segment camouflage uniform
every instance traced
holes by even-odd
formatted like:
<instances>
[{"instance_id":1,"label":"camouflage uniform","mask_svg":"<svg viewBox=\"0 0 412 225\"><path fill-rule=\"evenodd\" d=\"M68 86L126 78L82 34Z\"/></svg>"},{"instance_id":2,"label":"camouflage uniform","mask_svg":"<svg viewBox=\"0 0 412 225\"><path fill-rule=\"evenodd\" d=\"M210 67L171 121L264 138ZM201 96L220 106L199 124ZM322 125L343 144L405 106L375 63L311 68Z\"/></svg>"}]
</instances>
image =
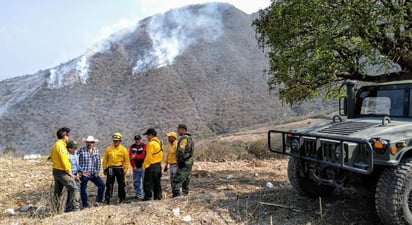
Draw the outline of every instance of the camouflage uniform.
<instances>
[{"instance_id":1,"label":"camouflage uniform","mask_svg":"<svg viewBox=\"0 0 412 225\"><path fill-rule=\"evenodd\" d=\"M177 146L176 159L177 157L178 168L175 175L174 175L172 183L172 187L173 197L180 196L180 189L182 189L183 194L187 195L189 191L189 186L191 173L194 160L193 159L194 143L190 134L188 132L179 138Z\"/></svg>"}]
</instances>

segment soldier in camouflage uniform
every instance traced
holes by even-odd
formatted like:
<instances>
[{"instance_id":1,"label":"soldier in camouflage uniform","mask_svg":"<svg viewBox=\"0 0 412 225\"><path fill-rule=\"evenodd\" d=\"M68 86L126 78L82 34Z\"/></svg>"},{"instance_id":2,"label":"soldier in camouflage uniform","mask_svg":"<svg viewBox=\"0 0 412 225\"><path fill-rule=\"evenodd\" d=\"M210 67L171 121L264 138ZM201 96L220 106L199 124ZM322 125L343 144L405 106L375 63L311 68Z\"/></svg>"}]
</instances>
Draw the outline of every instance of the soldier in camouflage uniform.
<instances>
[{"instance_id":1,"label":"soldier in camouflage uniform","mask_svg":"<svg viewBox=\"0 0 412 225\"><path fill-rule=\"evenodd\" d=\"M189 186L191 173L194 160L193 159L194 143L191 136L187 131L187 126L184 124L179 124L177 130L178 128L178 133L180 137L177 144L177 150L176 155L178 166L176 173L173 178L172 184L172 188L173 198L181 195L180 189L185 196L189 193Z\"/></svg>"}]
</instances>

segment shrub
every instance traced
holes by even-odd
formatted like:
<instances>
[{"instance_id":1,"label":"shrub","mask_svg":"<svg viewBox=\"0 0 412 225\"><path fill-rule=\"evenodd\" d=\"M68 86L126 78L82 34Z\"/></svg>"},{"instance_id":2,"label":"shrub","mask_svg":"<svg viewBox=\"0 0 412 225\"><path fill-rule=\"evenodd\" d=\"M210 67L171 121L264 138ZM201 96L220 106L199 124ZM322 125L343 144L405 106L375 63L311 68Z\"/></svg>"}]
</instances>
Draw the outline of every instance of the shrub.
<instances>
[{"instance_id":1,"label":"shrub","mask_svg":"<svg viewBox=\"0 0 412 225\"><path fill-rule=\"evenodd\" d=\"M5 156L14 157L16 152L16 148L11 146L8 146L4 149L3 154Z\"/></svg>"},{"instance_id":2,"label":"shrub","mask_svg":"<svg viewBox=\"0 0 412 225\"><path fill-rule=\"evenodd\" d=\"M267 147L267 144L265 140L257 140L248 145L247 148L248 153L254 156L258 159L262 159L268 157L269 157L269 151Z\"/></svg>"},{"instance_id":3,"label":"shrub","mask_svg":"<svg viewBox=\"0 0 412 225\"><path fill-rule=\"evenodd\" d=\"M268 143L266 139L260 139L251 143L248 147L248 152L249 154L254 156L257 159L263 159L278 158L282 158L283 156L279 154L275 154L269 150L268 145Z\"/></svg>"}]
</instances>

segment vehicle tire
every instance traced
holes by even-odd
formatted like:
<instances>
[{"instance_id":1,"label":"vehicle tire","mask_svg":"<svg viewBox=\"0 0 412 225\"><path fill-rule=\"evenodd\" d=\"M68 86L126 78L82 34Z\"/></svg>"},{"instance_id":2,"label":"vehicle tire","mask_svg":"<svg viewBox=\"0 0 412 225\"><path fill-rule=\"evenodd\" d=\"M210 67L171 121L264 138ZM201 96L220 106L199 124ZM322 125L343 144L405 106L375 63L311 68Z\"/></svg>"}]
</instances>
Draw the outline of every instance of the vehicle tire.
<instances>
[{"instance_id":1,"label":"vehicle tire","mask_svg":"<svg viewBox=\"0 0 412 225\"><path fill-rule=\"evenodd\" d=\"M322 185L309 178L302 176L300 170L301 172L301 166L300 162L297 158L291 157L288 162L288 169L287 171L289 180L294 189L301 195L306 195L310 197L314 197L325 196L331 194L335 189L335 187L326 185Z\"/></svg>"},{"instance_id":2,"label":"vehicle tire","mask_svg":"<svg viewBox=\"0 0 412 225\"><path fill-rule=\"evenodd\" d=\"M398 166L385 169L382 174L377 185L375 197L375 202L377 213L384 224L391 225L412 224L412 215L411 211L412 205L412 158L404 158Z\"/></svg>"}]
</instances>

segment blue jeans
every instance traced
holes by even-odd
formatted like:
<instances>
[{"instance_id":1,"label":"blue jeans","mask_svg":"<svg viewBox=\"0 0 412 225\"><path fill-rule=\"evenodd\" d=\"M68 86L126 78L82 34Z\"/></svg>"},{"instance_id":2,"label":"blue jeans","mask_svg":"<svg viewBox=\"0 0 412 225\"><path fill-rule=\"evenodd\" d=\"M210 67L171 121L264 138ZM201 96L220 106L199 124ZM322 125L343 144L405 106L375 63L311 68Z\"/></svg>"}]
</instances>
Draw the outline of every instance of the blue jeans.
<instances>
[{"instance_id":1,"label":"blue jeans","mask_svg":"<svg viewBox=\"0 0 412 225\"><path fill-rule=\"evenodd\" d=\"M81 200L83 208L87 208L89 207L88 200L88 196L86 191L87 187L87 184L89 180L95 184L97 186L98 190L97 196L96 198L96 202L103 202L103 196L105 188L105 185L103 181L100 176L97 176L91 175L89 176L83 176L81 177L80 192Z\"/></svg>"},{"instance_id":2,"label":"blue jeans","mask_svg":"<svg viewBox=\"0 0 412 225\"><path fill-rule=\"evenodd\" d=\"M144 173L142 169L143 168L137 168L137 171L134 171L133 169L133 181L134 189L136 196L143 196L142 187L142 185L144 177Z\"/></svg>"}]
</instances>

